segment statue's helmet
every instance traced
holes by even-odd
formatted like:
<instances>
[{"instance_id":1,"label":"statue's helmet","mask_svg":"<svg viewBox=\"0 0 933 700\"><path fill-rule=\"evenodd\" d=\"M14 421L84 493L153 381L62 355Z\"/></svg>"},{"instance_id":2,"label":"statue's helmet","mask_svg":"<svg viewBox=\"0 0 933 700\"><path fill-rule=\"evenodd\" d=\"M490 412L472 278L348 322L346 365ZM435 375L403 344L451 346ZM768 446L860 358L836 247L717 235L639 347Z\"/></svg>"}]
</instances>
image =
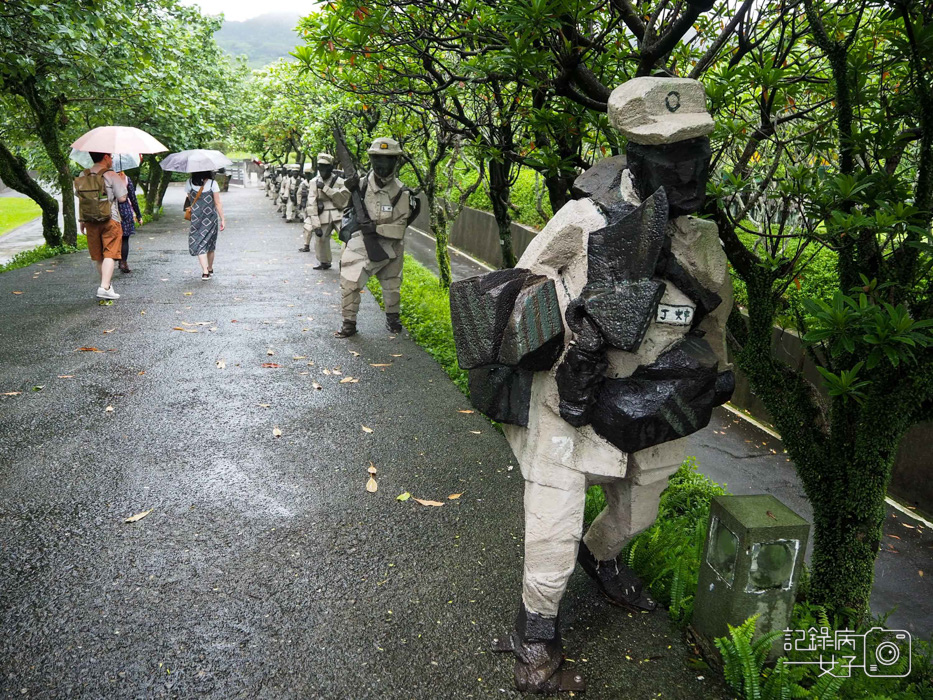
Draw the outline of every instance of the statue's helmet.
<instances>
[{"instance_id":1,"label":"statue's helmet","mask_svg":"<svg viewBox=\"0 0 933 700\"><path fill-rule=\"evenodd\" d=\"M325 152L322 152L317 155L316 161L318 165L332 165L336 162L334 156Z\"/></svg>"},{"instance_id":2,"label":"statue's helmet","mask_svg":"<svg viewBox=\"0 0 933 700\"><path fill-rule=\"evenodd\" d=\"M714 130L714 122L707 109L705 89L700 82L689 78L639 77L626 82L612 91L608 104L609 122L630 141L644 145L665 145L709 135Z\"/></svg>"},{"instance_id":3,"label":"statue's helmet","mask_svg":"<svg viewBox=\"0 0 933 700\"><path fill-rule=\"evenodd\" d=\"M381 137L375 139L367 152L370 155L377 155L400 156L404 154L398 142L391 138Z\"/></svg>"}]
</instances>

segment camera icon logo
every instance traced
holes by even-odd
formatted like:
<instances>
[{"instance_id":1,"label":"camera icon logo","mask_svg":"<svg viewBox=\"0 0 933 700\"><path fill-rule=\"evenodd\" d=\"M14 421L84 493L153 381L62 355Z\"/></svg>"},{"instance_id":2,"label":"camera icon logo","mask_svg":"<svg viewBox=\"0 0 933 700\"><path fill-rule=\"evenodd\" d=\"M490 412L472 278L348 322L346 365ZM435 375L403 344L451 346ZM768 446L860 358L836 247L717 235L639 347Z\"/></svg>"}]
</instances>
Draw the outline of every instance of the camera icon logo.
<instances>
[{"instance_id":1,"label":"camera icon logo","mask_svg":"<svg viewBox=\"0 0 933 700\"><path fill-rule=\"evenodd\" d=\"M911 657L912 641L910 633L904 630L890 630L879 627L873 627L865 633L863 650L864 672L867 676L883 678L894 678L905 677L910 674L912 661Z\"/></svg>"}]
</instances>

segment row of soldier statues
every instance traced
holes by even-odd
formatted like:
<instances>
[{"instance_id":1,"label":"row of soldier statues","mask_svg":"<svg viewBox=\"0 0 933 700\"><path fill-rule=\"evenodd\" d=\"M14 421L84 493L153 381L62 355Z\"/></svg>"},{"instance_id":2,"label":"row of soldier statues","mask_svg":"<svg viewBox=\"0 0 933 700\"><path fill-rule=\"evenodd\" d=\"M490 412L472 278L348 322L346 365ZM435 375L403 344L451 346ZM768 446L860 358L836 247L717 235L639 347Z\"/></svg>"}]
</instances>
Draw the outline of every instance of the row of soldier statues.
<instances>
[{"instance_id":1,"label":"row of soldier statues","mask_svg":"<svg viewBox=\"0 0 933 700\"><path fill-rule=\"evenodd\" d=\"M475 407L500 424L520 464L525 484L525 534L522 596L513 630L496 640L495 649L515 655L514 677L519 690L536 693L583 690L583 677L565 668L559 618L561 601L577 562L612 605L647 613L657 606L636 573L617 560L624 545L656 520L661 493L685 456L685 437L708 425L712 409L728 400L735 384L725 353L725 321L731 309L731 283L715 223L695 216L703 206L711 158L709 135L714 128L702 84L688 79L641 77L615 88L608 102L609 123L627 139L626 154L601 160L574 180L573 197L532 240L516 267L455 282L450 289L451 316L460 367L469 370L470 399ZM376 139L369 151L372 170L363 177L334 174L332 156L319 154L316 173L303 177L282 169L266 182L287 220L304 215L307 243L314 237L319 270L330 267L330 233L338 227L345 246L340 263L343 323L337 337L354 336L361 289L372 275L382 284L388 330L400 332L399 310L406 228L418 213L416 200L395 175L402 149L392 139ZM584 534L584 506L588 485L601 485L608 504Z\"/></svg>"},{"instance_id":2,"label":"row of soldier statues","mask_svg":"<svg viewBox=\"0 0 933 700\"><path fill-rule=\"evenodd\" d=\"M327 153L318 153L315 168L300 172L299 166L282 166L275 170L267 170L264 176L267 197L272 197L278 210L288 223L303 219L305 243L299 250L310 253L313 240L317 264L313 269L322 271L332 268L331 238L335 232L344 244L340 262L340 278L343 324L334 334L340 339L357 334L357 318L362 291L370 277L376 276L382 286L387 330L391 333L401 333L400 308L405 236L408 226L418 216L420 204L415 194L396 177L403 153L397 141L390 138L376 138L368 150L372 170L362 176L356 173L346 174L335 170L334 156ZM358 200L354 204L362 213L349 204L355 195Z\"/></svg>"}]
</instances>

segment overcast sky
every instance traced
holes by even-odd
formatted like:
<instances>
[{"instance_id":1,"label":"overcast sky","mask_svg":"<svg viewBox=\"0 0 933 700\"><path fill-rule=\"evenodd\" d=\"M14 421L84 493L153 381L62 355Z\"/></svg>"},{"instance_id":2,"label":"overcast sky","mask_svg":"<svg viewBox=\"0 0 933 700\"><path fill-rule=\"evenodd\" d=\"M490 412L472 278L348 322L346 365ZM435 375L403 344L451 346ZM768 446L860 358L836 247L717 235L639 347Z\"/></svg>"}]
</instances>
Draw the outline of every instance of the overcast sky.
<instances>
[{"instance_id":1,"label":"overcast sky","mask_svg":"<svg viewBox=\"0 0 933 700\"><path fill-rule=\"evenodd\" d=\"M315 4L312 0L265 0L261 3L254 0L181 0L182 4L189 5L199 5L204 13L214 15L223 13L228 20L241 21L263 14L285 12L300 14L307 14L311 12Z\"/></svg>"}]
</instances>

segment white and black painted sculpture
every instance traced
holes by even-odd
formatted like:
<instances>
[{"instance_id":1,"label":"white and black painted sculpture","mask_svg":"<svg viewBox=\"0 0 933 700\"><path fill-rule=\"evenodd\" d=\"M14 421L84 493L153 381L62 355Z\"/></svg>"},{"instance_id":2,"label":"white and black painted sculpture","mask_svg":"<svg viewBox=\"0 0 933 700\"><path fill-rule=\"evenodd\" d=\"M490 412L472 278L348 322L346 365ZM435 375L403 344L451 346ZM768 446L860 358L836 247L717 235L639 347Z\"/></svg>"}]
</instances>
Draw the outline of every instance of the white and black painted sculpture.
<instances>
[{"instance_id":1,"label":"white and black painted sculpture","mask_svg":"<svg viewBox=\"0 0 933 700\"><path fill-rule=\"evenodd\" d=\"M685 456L682 438L706 426L714 406L724 403L732 393L734 379L725 362L724 325L731 308L731 286L715 223L693 217L703 204L710 163L709 134L713 128L701 83L688 79L644 77L630 80L611 93L609 120L628 140L627 155L605 159L576 179L574 196L533 240L516 267L453 284L451 306L459 363L470 372L470 399L479 410L502 423L525 479L525 556L522 603L514 631L496 647L516 654L515 677L519 690L535 692L582 689L582 678L562 671L562 649L558 617L560 601L577 560L612 603L639 611L657 607L633 572L615 561L624 544L655 521L661 493ZM608 504L581 540L586 489L595 483L603 486Z\"/></svg>"}]
</instances>

